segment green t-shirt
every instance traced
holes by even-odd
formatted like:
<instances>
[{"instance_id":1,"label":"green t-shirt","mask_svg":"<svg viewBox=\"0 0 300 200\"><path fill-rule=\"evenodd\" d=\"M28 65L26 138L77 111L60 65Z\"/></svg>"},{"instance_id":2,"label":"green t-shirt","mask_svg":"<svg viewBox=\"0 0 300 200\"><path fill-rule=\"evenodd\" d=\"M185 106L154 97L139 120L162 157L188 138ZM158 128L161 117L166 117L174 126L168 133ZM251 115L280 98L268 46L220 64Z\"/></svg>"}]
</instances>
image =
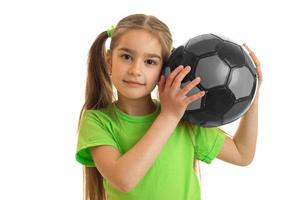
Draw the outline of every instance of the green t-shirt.
<instances>
[{"instance_id":1,"label":"green t-shirt","mask_svg":"<svg viewBox=\"0 0 300 200\"><path fill-rule=\"evenodd\" d=\"M193 169L194 159L200 160L209 163L217 156L223 144L225 136L223 132L217 128L204 128L199 126L195 126L195 132L191 135L181 124L177 126L158 156L143 178L139 182L136 187L129 192L122 192L114 187L105 179L103 179L103 184L106 192L110 200L154 200L158 199L171 200L200 200L200 186L198 178ZM121 111L113 104L109 107L98 110L87 110L83 115L79 130L78 141L76 155L76 160L82 164L88 166L95 167L89 148L101 145L109 145L118 149L121 154L125 153L139 141L150 127L160 111L160 105L158 101L154 100L157 106L156 111L148 115L140 116L131 116Z\"/></svg>"}]
</instances>

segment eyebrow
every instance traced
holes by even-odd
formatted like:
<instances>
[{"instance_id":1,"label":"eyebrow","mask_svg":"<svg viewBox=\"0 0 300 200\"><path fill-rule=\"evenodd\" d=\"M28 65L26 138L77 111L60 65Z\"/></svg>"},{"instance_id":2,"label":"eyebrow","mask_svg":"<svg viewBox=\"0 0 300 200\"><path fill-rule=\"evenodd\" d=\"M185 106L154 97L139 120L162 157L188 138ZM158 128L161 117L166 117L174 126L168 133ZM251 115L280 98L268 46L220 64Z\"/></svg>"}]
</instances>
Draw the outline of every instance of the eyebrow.
<instances>
[{"instance_id":1,"label":"eyebrow","mask_svg":"<svg viewBox=\"0 0 300 200\"><path fill-rule=\"evenodd\" d=\"M122 47L117 50L121 51L125 51L128 52L132 54L136 54L136 51L125 47ZM145 53L145 55L151 57L155 57L161 60L161 57L158 55L154 53Z\"/></svg>"}]
</instances>

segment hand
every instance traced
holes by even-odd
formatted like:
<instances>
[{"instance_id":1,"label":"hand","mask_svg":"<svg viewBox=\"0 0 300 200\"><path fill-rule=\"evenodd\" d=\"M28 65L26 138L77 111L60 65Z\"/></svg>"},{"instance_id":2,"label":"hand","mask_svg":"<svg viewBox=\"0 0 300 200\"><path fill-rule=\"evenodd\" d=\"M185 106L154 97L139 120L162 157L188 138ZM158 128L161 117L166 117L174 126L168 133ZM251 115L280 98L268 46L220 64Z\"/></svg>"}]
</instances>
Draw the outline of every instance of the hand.
<instances>
[{"instance_id":1,"label":"hand","mask_svg":"<svg viewBox=\"0 0 300 200\"><path fill-rule=\"evenodd\" d=\"M257 89L259 90L263 79L263 75L262 74L260 62L253 51L244 43L243 46L246 48L249 53L249 54L253 60L256 66L256 70L258 77L258 87Z\"/></svg>"},{"instance_id":2,"label":"hand","mask_svg":"<svg viewBox=\"0 0 300 200\"><path fill-rule=\"evenodd\" d=\"M192 102L202 98L205 94L204 90L190 96L185 95L193 88L200 83L200 77L196 78L189 84L182 88L180 86L181 82L184 78L191 70L190 66L186 66L185 68L181 65L174 69L167 78L162 74L158 84L158 88L161 105L161 113L170 116L174 117L179 120L181 119L188 105Z\"/></svg>"}]
</instances>

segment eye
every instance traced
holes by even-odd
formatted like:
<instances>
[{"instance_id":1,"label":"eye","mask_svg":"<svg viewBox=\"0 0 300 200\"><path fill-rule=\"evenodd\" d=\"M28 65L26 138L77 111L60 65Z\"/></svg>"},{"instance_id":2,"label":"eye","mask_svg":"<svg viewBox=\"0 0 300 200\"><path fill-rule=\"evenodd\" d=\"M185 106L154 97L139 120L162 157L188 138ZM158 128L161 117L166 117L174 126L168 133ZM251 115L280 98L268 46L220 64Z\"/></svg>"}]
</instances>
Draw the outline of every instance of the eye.
<instances>
[{"instance_id":1,"label":"eye","mask_svg":"<svg viewBox=\"0 0 300 200\"><path fill-rule=\"evenodd\" d=\"M147 64L152 65L157 65L157 62L151 59L147 59L146 62Z\"/></svg>"},{"instance_id":2,"label":"eye","mask_svg":"<svg viewBox=\"0 0 300 200\"><path fill-rule=\"evenodd\" d=\"M121 57L125 60L131 60L132 58L130 55L126 54L122 54Z\"/></svg>"}]
</instances>

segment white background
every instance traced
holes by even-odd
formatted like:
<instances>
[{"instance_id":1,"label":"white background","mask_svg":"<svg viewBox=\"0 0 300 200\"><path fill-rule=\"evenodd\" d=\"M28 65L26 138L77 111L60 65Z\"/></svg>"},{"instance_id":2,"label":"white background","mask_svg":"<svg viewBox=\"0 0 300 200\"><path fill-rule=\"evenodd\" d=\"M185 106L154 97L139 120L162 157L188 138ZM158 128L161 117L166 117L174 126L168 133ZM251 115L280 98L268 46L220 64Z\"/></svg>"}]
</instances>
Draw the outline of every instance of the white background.
<instances>
[{"instance_id":1,"label":"white background","mask_svg":"<svg viewBox=\"0 0 300 200\"><path fill-rule=\"evenodd\" d=\"M206 33L217 33L225 35L240 43L246 42L254 51L261 61L264 79L261 89L259 111L259 133L255 160L248 167L239 167L217 160L209 165L201 163L202 187L202 200L227 199L233 200L268 199L300 199L299 191L299 138L299 88L299 51L300 39L299 23L300 13L295 1L220 1L133 1L126 0L120 1L12 1L0 2L0 129L0 199L82 199L82 169L80 164L75 161L75 151L77 139L76 130L80 110L83 104L86 74L86 64L88 49L98 34L128 15L135 13L143 13L155 15L167 24L172 32L175 46L179 45L191 37ZM238 125L238 121L223 127L229 134L233 135Z\"/></svg>"}]
</instances>

